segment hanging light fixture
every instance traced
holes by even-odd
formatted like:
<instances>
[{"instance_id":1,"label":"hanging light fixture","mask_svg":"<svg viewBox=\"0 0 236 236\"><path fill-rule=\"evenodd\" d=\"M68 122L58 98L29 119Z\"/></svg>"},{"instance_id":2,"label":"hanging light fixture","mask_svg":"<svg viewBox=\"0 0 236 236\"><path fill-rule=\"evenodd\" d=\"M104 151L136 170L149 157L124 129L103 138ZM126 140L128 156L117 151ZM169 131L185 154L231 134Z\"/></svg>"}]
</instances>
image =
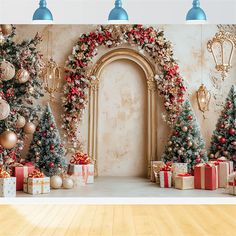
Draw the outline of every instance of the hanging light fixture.
<instances>
[{"instance_id":1,"label":"hanging light fixture","mask_svg":"<svg viewBox=\"0 0 236 236\"><path fill-rule=\"evenodd\" d=\"M193 0L192 7L188 12L186 16L186 21L189 23L205 23L207 19L206 15L204 11L200 6L200 1L198 0Z\"/></svg>"},{"instance_id":2,"label":"hanging light fixture","mask_svg":"<svg viewBox=\"0 0 236 236\"><path fill-rule=\"evenodd\" d=\"M122 1L120 0L115 0L115 6L111 11L109 15L108 19L110 23L127 23L129 19L128 15L126 11L122 6Z\"/></svg>"},{"instance_id":3,"label":"hanging light fixture","mask_svg":"<svg viewBox=\"0 0 236 236\"><path fill-rule=\"evenodd\" d=\"M39 4L39 8L37 9L36 10L33 15L33 21L38 22L42 21L42 23L48 22L52 22L53 21L53 17L51 11L46 7L47 5L46 0L40 0Z\"/></svg>"},{"instance_id":4,"label":"hanging light fixture","mask_svg":"<svg viewBox=\"0 0 236 236\"><path fill-rule=\"evenodd\" d=\"M236 37L232 34L229 32L221 31L217 33L216 33L213 39L209 40L207 44L208 52L212 53L215 64L215 67L218 72L221 72L221 75L223 80L226 78L227 74L232 66L232 60L236 46Z\"/></svg>"}]
</instances>

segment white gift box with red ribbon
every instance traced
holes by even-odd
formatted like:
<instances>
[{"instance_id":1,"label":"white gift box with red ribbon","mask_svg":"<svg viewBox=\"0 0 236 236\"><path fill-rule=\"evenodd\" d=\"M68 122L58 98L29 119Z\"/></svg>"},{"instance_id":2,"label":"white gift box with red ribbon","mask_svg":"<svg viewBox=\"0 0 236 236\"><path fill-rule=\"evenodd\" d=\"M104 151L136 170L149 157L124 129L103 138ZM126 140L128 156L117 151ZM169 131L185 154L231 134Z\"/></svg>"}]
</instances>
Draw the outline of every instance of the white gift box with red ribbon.
<instances>
[{"instance_id":1,"label":"white gift box with red ribbon","mask_svg":"<svg viewBox=\"0 0 236 236\"><path fill-rule=\"evenodd\" d=\"M75 185L91 184L94 183L94 166L93 164L81 165L69 164L68 169L68 174L73 176L76 181Z\"/></svg>"},{"instance_id":2,"label":"white gift box with red ribbon","mask_svg":"<svg viewBox=\"0 0 236 236\"><path fill-rule=\"evenodd\" d=\"M172 184L172 172L170 171L161 171L159 172L160 180L160 187L163 188L171 188Z\"/></svg>"},{"instance_id":3,"label":"white gift box with red ribbon","mask_svg":"<svg viewBox=\"0 0 236 236\"><path fill-rule=\"evenodd\" d=\"M236 195L236 172L233 172L233 173L229 175L228 180L227 186L228 192L229 194Z\"/></svg>"}]
</instances>

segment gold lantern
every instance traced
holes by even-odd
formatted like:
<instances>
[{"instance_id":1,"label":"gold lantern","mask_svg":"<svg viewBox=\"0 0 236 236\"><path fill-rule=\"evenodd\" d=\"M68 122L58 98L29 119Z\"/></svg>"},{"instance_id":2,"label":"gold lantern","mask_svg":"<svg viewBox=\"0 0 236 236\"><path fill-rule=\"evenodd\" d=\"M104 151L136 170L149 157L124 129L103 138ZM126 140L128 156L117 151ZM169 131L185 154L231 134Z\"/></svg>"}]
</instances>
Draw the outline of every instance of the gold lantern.
<instances>
[{"instance_id":1,"label":"gold lantern","mask_svg":"<svg viewBox=\"0 0 236 236\"><path fill-rule=\"evenodd\" d=\"M232 66L232 59L234 54L234 50L236 46L236 38L232 33L223 31L219 31L221 32L216 33L213 39L209 40L207 44L207 48L210 53L212 53L215 64L215 67L218 72L221 72L222 79L224 80L227 75L227 74Z\"/></svg>"},{"instance_id":2,"label":"gold lantern","mask_svg":"<svg viewBox=\"0 0 236 236\"><path fill-rule=\"evenodd\" d=\"M197 99L199 108L203 113L209 110L209 105L211 97L211 94L210 93L206 88L204 84L201 84L201 85L198 90L197 93Z\"/></svg>"},{"instance_id":3,"label":"gold lantern","mask_svg":"<svg viewBox=\"0 0 236 236\"><path fill-rule=\"evenodd\" d=\"M49 93L50 97L50 101L51 100L55 98L55 92L59 91L61 78L61 73L60 68L55 61L51 58L46 64L43 74L44 88L47 93Z\"/></svg>"}]
</instances>

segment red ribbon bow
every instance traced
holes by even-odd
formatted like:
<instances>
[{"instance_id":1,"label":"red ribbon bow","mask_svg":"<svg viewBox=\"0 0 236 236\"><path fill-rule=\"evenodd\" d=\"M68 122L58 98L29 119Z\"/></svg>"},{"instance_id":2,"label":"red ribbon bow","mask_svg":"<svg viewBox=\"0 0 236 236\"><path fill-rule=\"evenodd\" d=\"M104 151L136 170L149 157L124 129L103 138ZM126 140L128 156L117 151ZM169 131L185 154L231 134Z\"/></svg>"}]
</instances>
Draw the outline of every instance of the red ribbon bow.
<instances>
[{"instance_id":1,"label":"red ribbon bow","mask_svg":"<svg viewBox=\"0 0 236 236\"><path fill-rule=\"evenodd\" d=\"M80 165L86 165L91 163L91 161L90 157L86 154L79 152L77 152L77 153L73 155L71 160L70 161L71 164Z\"/></svg>"},{"instance_id":2,"label":"red ribbon bow","mask_svg":"<svg viewBox=\"0 0 236 236\"><path fill-rule=\"evenodd\" d=\"M184 177L193 176L189 173L180 173L176 176Z\"/></svg>"},{"instance_id":3,"label":"red ribbon bow","mask_svg":"<svg viewBox=\"0 0 236 236\"><path fill-rule=\"evenodd\" d=\"M167 162L165 166L160 169L160 171L171 171L172 169L171 165L172 163L171 162Z\"/></svg>"},{"instance_id":4,"label":"red ribbon bow","mask_svg":"<svg viewBox=\"0 0 236 236\"><path fill-rule=\"evenodd\" d=\"M30 174L27 176L30 178L43 178L44 176L44 174L39 170L35 170Z\"/></svg>"}]
</instances>

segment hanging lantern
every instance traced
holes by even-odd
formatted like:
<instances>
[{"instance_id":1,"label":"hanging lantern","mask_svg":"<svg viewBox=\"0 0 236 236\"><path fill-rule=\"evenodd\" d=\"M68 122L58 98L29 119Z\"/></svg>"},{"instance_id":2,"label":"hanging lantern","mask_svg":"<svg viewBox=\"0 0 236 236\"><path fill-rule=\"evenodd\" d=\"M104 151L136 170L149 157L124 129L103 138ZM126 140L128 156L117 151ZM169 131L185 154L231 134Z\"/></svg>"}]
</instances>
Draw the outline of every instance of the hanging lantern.
<instances>
[{"instance_id":1,"label":"hanging lantern","mask_svg":"<svg viewBox=\"0 0 236 236\"><path fill-rule=\"evenodd\" d=\"M199 88L197 92L197 97L199 109L200 110L203 112L208 111L209 109L209 105L211 97L211 95L209 91L207 90L204 84L202 84Z\"/></svg>"},{"instance_id":2,"label":"hanging lantern","mask_svg":"<svg viewBox=\"0 0 236 236\"><path fill-rule=\"evenodd\" d=\"M207 47L209 52L212 53L215 64L215 67L218 72L221 72L222 79L224 80L227 75L227 74L232 66L232 59L234 54L234 50L236 46L236 38L232 33L228 32L221 31L217 33L216 33L212 40L208 40Z\"/></svg>"},{"instance_id":3,"label":"hanging lantern","mask_svg":"<svg viewBox=\"0 0 236 236\"><path fill-rule=\"evenodd\" d=\"M45 91L50 94L50 100L51 100L56 97L55 96L54 93L58 91L60 86L61 77L61 73L60 68L55 61L51 58L46 64L45 69L43 73L44 87Z\"/></svg>"}]
</instances>

